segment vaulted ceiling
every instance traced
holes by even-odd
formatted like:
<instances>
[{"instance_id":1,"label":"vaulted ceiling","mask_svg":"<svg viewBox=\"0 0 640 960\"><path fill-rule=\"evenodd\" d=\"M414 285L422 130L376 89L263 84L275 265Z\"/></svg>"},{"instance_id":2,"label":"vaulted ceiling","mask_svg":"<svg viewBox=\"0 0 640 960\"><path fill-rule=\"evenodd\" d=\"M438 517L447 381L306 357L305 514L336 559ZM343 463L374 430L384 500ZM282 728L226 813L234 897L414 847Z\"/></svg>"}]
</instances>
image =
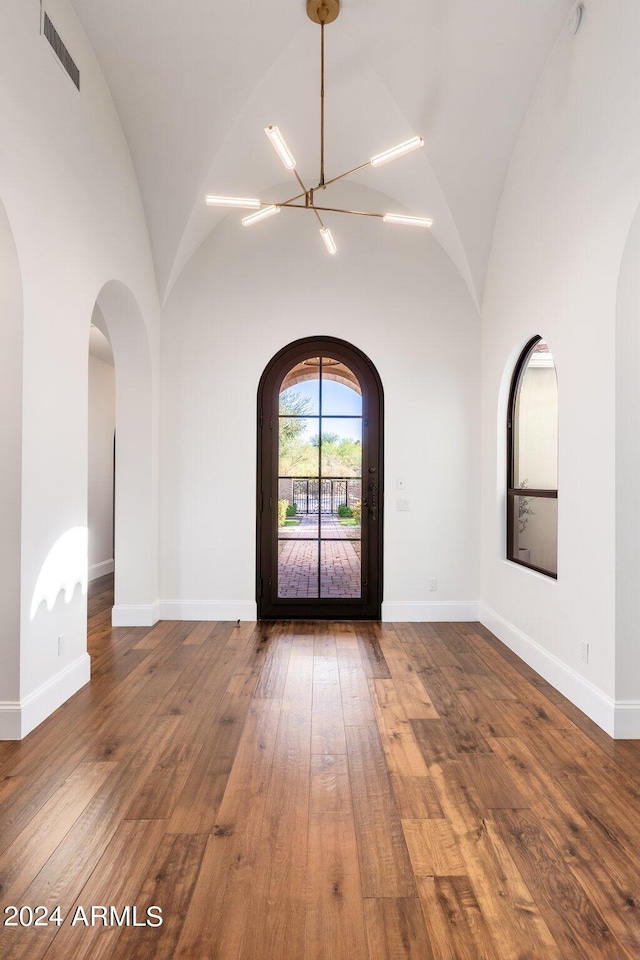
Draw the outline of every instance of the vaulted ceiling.
<instances>
[{"instance_id":1,"label":"vaulted ceiling","mask_svg":"<svg viewBox=\"0 0 640 960\"><path fill-rule=\"evenodd\" d=\"M328 178L413 135L425 137L425 149L376 170L365 169L353 179L382 193L380 210L394 209L434 218L433 234L454 261L476 300L480 303L500 193L517 136L541 72L576 0L342 0L339 20L327 27L326 160ZM205 192L283 199L294 191L262 128L277 123L294 152L303 179L317 182L319 145L319 28L306 17L306 0L182 0L71 0L96 52L117 107L130 148L145 207L161 298L165 296L191 255L223 216L238 214L204 207Z\"/></svg>"}]
</instances>

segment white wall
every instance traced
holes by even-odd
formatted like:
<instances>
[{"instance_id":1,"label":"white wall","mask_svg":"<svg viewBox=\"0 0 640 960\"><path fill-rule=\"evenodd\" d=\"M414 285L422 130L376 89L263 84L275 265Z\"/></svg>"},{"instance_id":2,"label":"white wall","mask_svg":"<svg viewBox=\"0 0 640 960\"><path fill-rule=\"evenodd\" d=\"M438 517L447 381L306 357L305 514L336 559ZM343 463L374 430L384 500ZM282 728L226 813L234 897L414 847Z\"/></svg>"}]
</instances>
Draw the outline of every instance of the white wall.
<instances>
[{"instance_id":1,"label":"white wall","mask_svg":"<svg viewBox=\"0 0 640 960\"><path fill-rule=\"evenodd\" d=\"M163 314L162 355L161 615L167 616L255 617L256 399L259 378L272 356L289 342L309 335L331 335L347 340L365 352L379 370L385 394L386 484L384 616L402 620L463 616L471 609L462 605L478 599L478 518L474 497L479 471L478 422L478 318L462 279L437 243L427 234L357 218L337 217L330 223L340 251L334 259L325 254L313 217L287 211L251 229L242 228L239 215L229 214L191 260L174 289ZM352 186L342 199L363 209L387 209L390 200L364 188ZM410 513L398 513L396 498L410 499ZM438 593L428 593L427 578L438 578ZM407 490L397 492L396 477L407 478Z\"/></svg>"},{"instance_id":2,"label":"white wall","mask_svg":"<svg viewBox=\"0 0 640 960\"><path fill-rule=\"evenodd\" d=\"M20 587L20 553L22 410L22 292L19 266L11 229L3 206L0 201L0 459L2 463L2 481L0 492L0 722L6 710L9 727L16 718L11 718L11 705L19 685ZM20 732L16 724L13 733Z\"/></svg>"},{"instance_id":3,"label":"white wall","mask_svg":"<svg viewBox=\"0 0 640 960\"><path fill-rule=\"evenodd\" d=\"M89 354L88 421L88 559L90 580L114 572L113 505L115 408L115 371L111 364Z\"/></svg>"},{"instance_id":4,"label":"white wall","mask_svg":"<svg viewBox=\"0 0 640 960\"><path fill-rule=\"evenodd\" d=\"M636 214L626 244L619 277L616 332L616 402L617 420L616 443L616 622L617 647L616 668L616 698L619 703L619 727L623 735L627 733L627 716L634 716L640 701L640 638L638 608L638 597L640 581L640 501L639 489L640 467L640 378L638 374L640 359L640 209ZM630 734L639 736L633 727Z\"/></svg>"},{"instance_id":5,"label":"white wall","mask_svg":"<svg viewBox=\"0 0 640 960\"><path fill-rule=\"evenodd\" d=\"M616 695L616 293L622 252L640 196L640 127L632 119L638 116L640 79L637 39L640 34L640 7L631 0L590 0L580 30L574 38L563 31L541 79L512 160L497 221L483 312L483 414L482 589L484 622L609 731L614 732ZM504 427L508 384L515 361L525 342L536 333L546 338L556 363L559 389L559 513L557 582L504 561ZM589 663L581 662L581 642L589 643ZM636 715L636 735L640 735L640 716Z\"/></svg>"},{"instance_id":6,"label":"white wall","mask_svg":"<svg viewBox=\"0 0 640 960\"><path fill-rule=\"evenodd\" d=\"M0 36L0 107L2 146L0 153L0 194L12 225L24 288L24 397L22 447L22 517L20 683L11 693L12 717L23 735L88 679L89 665L86 649L86 601L80 585L87 561L76 541L75 555L47 566L46 559L61 535L87 526L87 350L90 321L97 296L106 283L117 278L137 301L148 344L149 364L153 363L159 311L148 239L137 183L121 127L98 64L67 0L49 0L47 10L81 71L80 95L62 69L39 31L40 10L38 0L3 0ZM74 594L59 593L52 609L41 603L32 620L31 605L42 569L59 577L52 590L66 579L76 582ZM139 603L153 604L156 572L146 562L140 572ZM156 497L150 470L141 496L152 516ZM153 530L135 532L136 539L154 544ZM64 656L58 656L58 635L65 635ZM13 735L5 724L0 736Z\"/></svg>"}]
</instances>

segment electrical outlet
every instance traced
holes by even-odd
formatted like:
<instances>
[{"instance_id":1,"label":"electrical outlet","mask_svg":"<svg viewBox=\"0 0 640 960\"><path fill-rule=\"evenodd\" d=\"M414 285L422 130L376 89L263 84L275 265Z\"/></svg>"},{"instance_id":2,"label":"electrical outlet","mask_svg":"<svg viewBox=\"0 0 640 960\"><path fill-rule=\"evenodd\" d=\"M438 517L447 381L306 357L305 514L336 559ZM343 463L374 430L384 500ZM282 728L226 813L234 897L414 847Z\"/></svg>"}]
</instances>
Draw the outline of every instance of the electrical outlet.
<instances>
[{"instance_id":1,"label":"electrical outlet","mask_svg":"<svg viewBox=\"0 0 640 960\"><path fill-rule=\"evenodd\" d=\"M428 587L429 591L437 591L438 587L438 583L437 579L429 579L428 582Z\"/></svg>"},{"instance_id":2,"label":"electrical outlet","mask_svg":"<svg viewBox=\"0 0 640 960\"><path fill-rule=\"evenodd\" d=\"M410 511L410 504L409 500L401 500L399 499L396 501L397 505L397 511Z\"/></svg>"},{"instance_id":3,"label":"electrical outlet","mask_svg":"<svg viewBox=\"0 0 640 960\"><path fill-rule=\"evenodd\" d=\"M64 635L59 635L57 639L57 650L58 656L62 656L64 653L64 645L65 647L64 639Z\"/></svg>"},{"instance_id":4,"label":"electrical outlet","mask_svg":"<svg viewBox=\"0 0 640 960\"><path fill-rule=\"evenodd\" d=\"M589 644L585 642L580 642L580 653L581 661L585 663L589 663Z\"/></svg>"}]
</instances>

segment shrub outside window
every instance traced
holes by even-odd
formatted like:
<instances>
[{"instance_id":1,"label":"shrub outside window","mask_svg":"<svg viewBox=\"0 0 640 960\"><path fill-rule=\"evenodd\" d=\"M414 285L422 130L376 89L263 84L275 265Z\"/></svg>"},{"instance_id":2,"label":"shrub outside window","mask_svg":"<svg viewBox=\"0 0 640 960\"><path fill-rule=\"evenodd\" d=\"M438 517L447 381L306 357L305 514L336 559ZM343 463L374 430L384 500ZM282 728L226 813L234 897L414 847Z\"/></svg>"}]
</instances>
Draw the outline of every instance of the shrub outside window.
<instances>
[{"instance_id":1,"label":"shrub outside window","mask_svg":"<svg viewBox=\"0 0 640 960\"><path fill-rule=\"evenodd\" d=\"M517 363L511 383L507 425L507 559L557 579L557 521L558 399L557 381L555 365L547 343L539 335L528 342Z\"/></svg>"}]
</instances>

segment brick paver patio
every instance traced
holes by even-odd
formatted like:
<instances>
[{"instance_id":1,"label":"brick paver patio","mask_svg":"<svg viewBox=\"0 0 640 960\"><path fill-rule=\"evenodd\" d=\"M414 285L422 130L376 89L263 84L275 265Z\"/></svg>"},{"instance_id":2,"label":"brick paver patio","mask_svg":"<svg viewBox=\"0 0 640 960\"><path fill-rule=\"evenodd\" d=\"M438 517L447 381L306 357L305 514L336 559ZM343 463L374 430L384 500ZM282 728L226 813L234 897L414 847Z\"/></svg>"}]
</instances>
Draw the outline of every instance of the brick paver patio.
<instances>
[{"instance_id":1,"label":"brick paver patio","mask_svg":"<svg viewBox=\"0 0 640 960\"><path fill-rule=\"evenodd\" d=\"M318 536L318 515L302 515L300 524L293 527L279 529L278 584L278 596L282 598L359 598L361 594L360 527L346 527L341 525L334 516L322 516L322 542L321 587L318 591L318 558L319 540L306 538ZM327 541L326 537L338 538Z\"/></svg>"}]
</instances>

